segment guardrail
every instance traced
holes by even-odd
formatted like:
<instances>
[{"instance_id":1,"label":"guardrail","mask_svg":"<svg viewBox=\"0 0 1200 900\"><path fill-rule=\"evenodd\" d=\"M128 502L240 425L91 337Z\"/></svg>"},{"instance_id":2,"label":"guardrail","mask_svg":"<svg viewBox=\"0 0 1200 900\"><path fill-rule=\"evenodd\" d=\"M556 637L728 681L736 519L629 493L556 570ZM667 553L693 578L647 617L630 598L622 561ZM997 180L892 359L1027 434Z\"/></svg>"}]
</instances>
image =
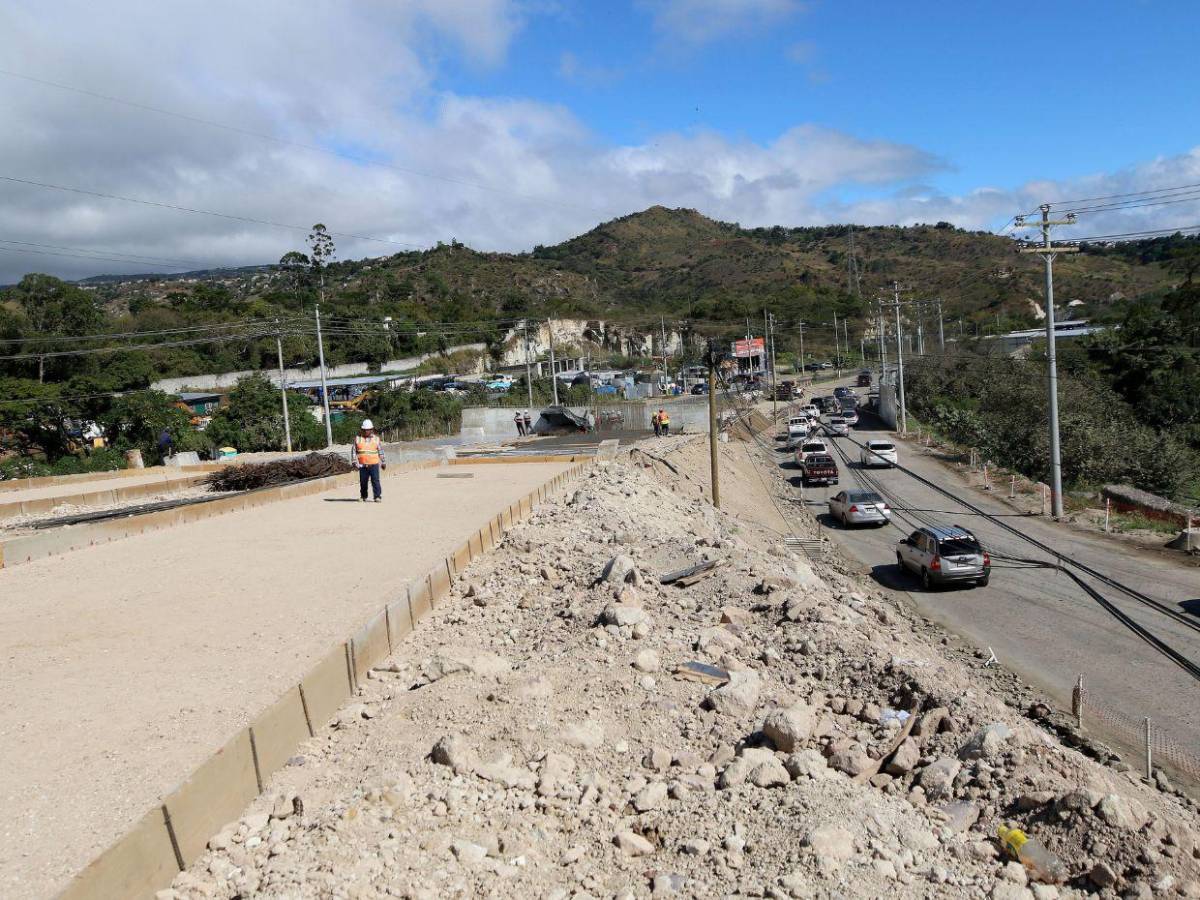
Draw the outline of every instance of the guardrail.
<instances>
[{"instance_id":1,"label":"guardrail","mask_svg":"<svg viewBox=\"0 0 1200 900\"><path fill-rule=\"evenodd\" d=\"M592 465L589 461L577 463L503 510L421 578L409 585L404 595L387 604L345 640L335 645L299 682L241 730L120 838L79 873L60 894L61 900L89 900L112 897L152 897L205 852L208 840L226 823L237 818L303 740L316 736L334 717L338 708L355 694L370 668L397 651L403 639L449 594L454 580L473 560L495 548L507 531Z\"/></svg>"}]
</instances>

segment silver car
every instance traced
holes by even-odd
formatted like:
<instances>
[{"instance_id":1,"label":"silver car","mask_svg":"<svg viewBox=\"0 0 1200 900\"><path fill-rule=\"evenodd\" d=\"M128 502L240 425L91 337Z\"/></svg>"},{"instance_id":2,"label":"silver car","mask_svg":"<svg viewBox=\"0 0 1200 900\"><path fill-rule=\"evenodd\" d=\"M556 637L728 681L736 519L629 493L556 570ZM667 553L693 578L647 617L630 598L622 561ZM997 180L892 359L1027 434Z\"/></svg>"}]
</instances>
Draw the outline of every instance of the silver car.
<instances>
[{"instance_id":1,"label":"silver car","mask_svg":"<svg viewBox=\"0 0 1200 900\"><path fill-rule=\"evenodd\" d=\"M828 499L829 516L847 526L864 524L885 525L890 521L891 512L890 508L880 495L872 491L856 490L843 490Z\"/></svg>"},{"instance_id":2,"label":"silver car","mask_svg":"<svg viewBox=\"0 0 1200 900\"><path fill-rule=\"evenodd\" d=\"M825 426L826 433L833 436L849 436L849 429L845 419L840 416L830 416Z\"/></svg>"},{"instance_id":3,"label":"silver car","mask_svg":"<svg viewBox=\"0 0 1200 900\"><path fill-rule=\"evenodd\" d=\"M959 525L924 527L898 542L896 556L898 565L917 574L926 590L931 590L936 586L954 582L987 585L990 577L990 557L973 534Z\"/></svg>"}]
</instances>

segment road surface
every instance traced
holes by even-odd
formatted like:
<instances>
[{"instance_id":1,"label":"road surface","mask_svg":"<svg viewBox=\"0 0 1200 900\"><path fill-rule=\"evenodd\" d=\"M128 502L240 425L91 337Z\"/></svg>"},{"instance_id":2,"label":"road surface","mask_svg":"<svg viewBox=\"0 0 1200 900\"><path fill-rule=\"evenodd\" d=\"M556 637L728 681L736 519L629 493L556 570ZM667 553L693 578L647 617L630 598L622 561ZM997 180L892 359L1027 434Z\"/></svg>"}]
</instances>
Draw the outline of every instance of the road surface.
<instances>
[{"instance_id":1,"label":"road surface","mask_svg":"<svg viewBox=\"0 0 1200 900\"><path fill-rule=\"evenodd\" d=\"M908 592L921 613L995 653L1000 661L1069 709L1075 679L1082 673L1089 697L1123 721L1094 723L1106 739L1126 747L1136 746L1143 717L1150 716L1155 730L1200 760L1200 723L1194 715L1200 701L1200 683L1122 625L1065 574L994 559L989 586L922 591L915 575L901 571L896 562L895 543L924 523L959 524L972 530L991 553L1049 561L1049 556L898 469L870 469L895 511L891 526L843 528L828 517L826 500L841 489L860 487L859 448L847 438L834 438L854 462L849 466L839 457L840 485L803 489L805 506L829 528L828 533L883 586ZM897 441L901 465L1004 520L1063 554L1170 605L1200 623L1200 569L1105 537L1081 533L1041 518L1021 515L998 499L968 486L956 473L914 445ZM1153 611L1107 586L1094 584L1108 600L1191 660L1200 663L1200 632ZM892 439L878 420L868 414L851 433L852 440ZM798 472L780 451L781 469L800 492Z\"/></svg>"}]
</instances>

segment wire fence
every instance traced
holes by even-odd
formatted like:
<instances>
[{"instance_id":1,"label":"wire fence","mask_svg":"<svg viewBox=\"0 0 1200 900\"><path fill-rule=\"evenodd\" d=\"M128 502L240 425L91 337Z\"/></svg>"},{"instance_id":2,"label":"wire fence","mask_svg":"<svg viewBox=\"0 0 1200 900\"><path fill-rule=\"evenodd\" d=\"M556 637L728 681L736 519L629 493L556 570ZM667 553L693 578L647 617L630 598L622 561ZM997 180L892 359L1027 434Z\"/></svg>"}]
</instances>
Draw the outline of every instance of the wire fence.
<instances>
[{"instance_id":1,"label":"wire fence","mask_svg":"<svg viewBox=\"0 0 1200 900\"><path fill-rule=\"evenodd\" d=\"M1072 692L1072 713L1081 732L1098 722L1104 730L1120 738L1126 746L1138 748L1140 757L1133 767L1147 778L1152 778L1155 767L1169 768L1195 780L1200 780L1200 756L1178 743L1149 717L1137 718L1106 704L1100 695L1084 687L1084 678L1081 673Z\"/></svg>"}]
</instances>

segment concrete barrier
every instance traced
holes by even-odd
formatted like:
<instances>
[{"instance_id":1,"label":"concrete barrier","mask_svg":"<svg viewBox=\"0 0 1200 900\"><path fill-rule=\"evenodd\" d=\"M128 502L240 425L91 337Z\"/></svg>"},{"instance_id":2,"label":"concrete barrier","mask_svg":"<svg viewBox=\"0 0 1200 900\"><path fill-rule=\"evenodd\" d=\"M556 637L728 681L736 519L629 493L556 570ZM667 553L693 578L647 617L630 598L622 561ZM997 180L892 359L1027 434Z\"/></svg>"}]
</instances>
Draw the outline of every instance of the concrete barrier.
<instances>
[{"instance_id":1,"label":"concrete barrier","mask_svg":"<svg viewBox=\"0 0 1200 900\"><path fill-rule=\"evenodd\" d=\"M300 743L320 732L354 693L356 682L397 648L400 642L451 588L457 563L476 557L497 544L508 529L531 514L539 497L546 498L585 471L590 462L576 464L492 519L451 556L409 587L404 596L388 604L344 642L336 645L301 680L193 772L163 803L147 812L130 831L97 857L68 884L59 898L74 900L114 897L149 898L172 882L176 875L202 855L211 836L240 816L247 805L264 790L272 774L281 768Z\"/></svg>"},{"instance_id":2,"label":"concrete barrier","mask_svg":"<svg viewBox=\"0 0 1200 900\"><path fill-rule=\"evenodd\" d=\"M147 484L104 488L57 496L7 502L0 502L0 520L22 515L36 515L48 513L63 505L90 507L120 503L148 496L185 490L201 483L207 474L197 474L190 477L158 480Z\"/></svg>"},{"instance_id":3,"label":"concrete barrier","mask_svg":"<svg viewBox=\"0 0 1200 900\"><path fill-rule=\"evenodd\" d=\"M177 476L181 469L168 469L161 466L139 469L125 469L67 475L45 476L0 481L0 493L37 488L93 482L132 477L144 477L148 475L161 474L164 479ZM199 473L213 471L222 467L220 463L204 463L197 466L185 466L182 471Z\"/></svg>"}]
</instances>

